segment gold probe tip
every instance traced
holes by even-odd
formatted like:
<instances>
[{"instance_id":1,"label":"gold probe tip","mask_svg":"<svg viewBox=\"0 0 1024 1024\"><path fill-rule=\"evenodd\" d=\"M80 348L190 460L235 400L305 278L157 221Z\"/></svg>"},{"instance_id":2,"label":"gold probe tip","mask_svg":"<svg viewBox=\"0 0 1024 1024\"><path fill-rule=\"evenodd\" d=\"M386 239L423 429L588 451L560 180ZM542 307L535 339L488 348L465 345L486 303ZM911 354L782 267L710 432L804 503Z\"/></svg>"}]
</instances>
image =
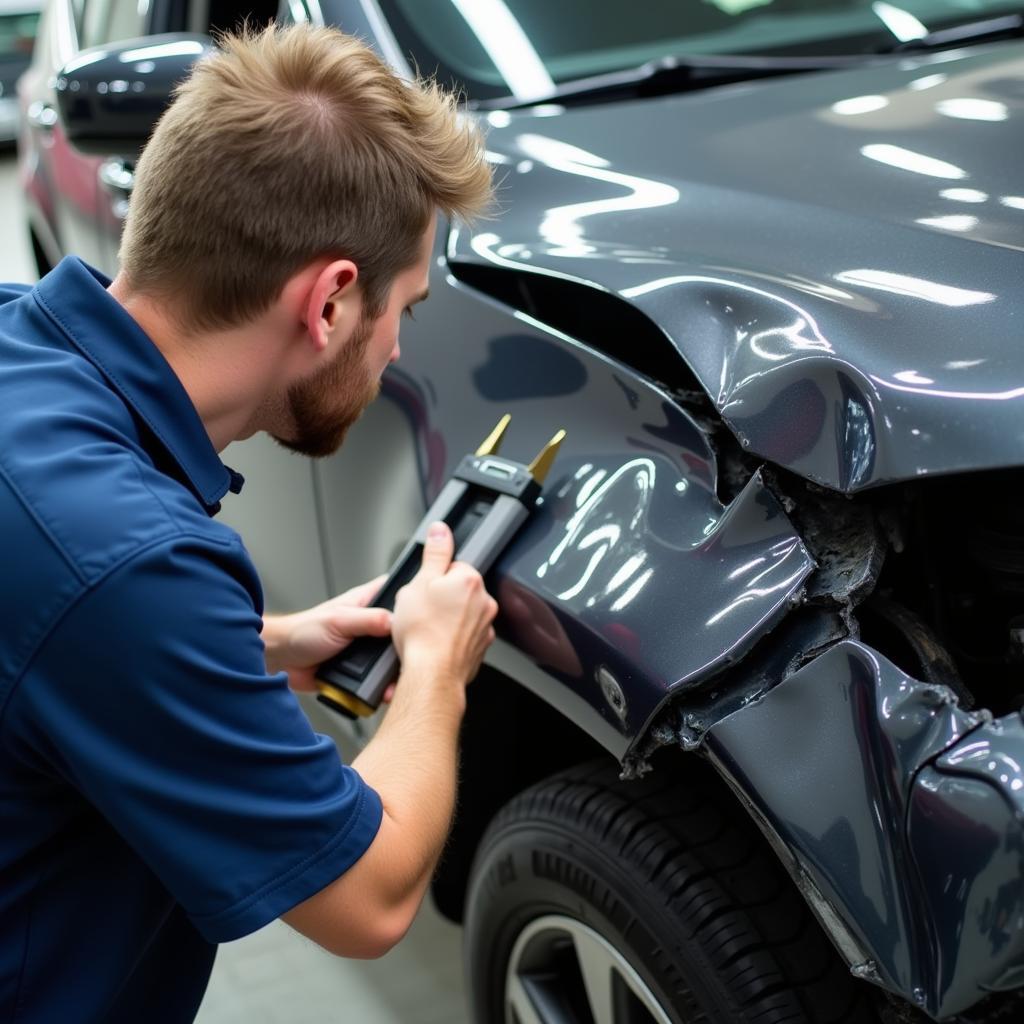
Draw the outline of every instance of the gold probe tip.
<instances>
[{"instance_id":1,"label":"gold probe tip","mask_svg":"<svg viewBox=\"0 0 1024 1024\"><path fill-rule=\"evenodd\" d=\"M561 444L565 437L567 432L561 428L538 454L528 468L529 472L538 484L543 484L550 471Z\"/></svg>"},{"instance_id":2,"label":"gold probe tip","mask_svg":"<svg viewBox=\"0 0 1024 1024\"><path fill-rule=\"evenodd\" d=\"M498 422L496 426L475 452L476 456L483 456L496 455L498 452L511 419L511 414L505 414Z\"/></svg>"}]
</instances>

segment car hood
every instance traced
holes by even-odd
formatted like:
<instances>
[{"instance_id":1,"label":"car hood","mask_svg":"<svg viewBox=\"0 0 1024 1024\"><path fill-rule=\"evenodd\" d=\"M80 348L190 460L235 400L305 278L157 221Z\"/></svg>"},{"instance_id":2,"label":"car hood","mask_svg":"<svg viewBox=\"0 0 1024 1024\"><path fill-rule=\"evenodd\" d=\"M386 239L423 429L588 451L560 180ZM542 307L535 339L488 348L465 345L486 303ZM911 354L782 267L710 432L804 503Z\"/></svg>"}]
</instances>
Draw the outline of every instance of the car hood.
<instances>
[{"instance_id":1,"label":"car hood","mask_svg":"<svg viewBox=\"0 0 1024 1024\"><path fill-rule=\"evenodd\" d=\"M843 71L823 72L675 96L567 110L553 106L489 114L488 150L498 169L501 218L451 233L449 259L567 277L615 293L658 323L747 449L827 486L846 491L927 474L1020 465L1024 451L1024 361L1020 356L1024 309L1024 181L1018 172L1024 137L1024 44L1006 43Z\"/></svg>"}]
</instances>

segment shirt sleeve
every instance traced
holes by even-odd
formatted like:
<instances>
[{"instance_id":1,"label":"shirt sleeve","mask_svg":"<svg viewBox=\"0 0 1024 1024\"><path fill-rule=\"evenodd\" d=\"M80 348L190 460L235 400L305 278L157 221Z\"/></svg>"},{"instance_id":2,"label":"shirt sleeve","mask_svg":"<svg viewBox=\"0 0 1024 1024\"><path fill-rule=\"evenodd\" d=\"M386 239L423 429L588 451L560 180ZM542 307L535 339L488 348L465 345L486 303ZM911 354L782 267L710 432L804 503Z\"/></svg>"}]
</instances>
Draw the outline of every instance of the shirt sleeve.
<instances>
[{"instance_id":1,"label":"shirt sleeve","mask_svg":"<svg viewBox=\"0 0 1024 1024\"><path fill-rule=\"evenodd\" d=\"M50 762L138 852L210 942L226 941L254 931L319 891L349 868L371 844L383 816L379 796L341 761L332 741L313 732L283 674L267 676L257 608L259 582L240 542L219 546L215 541L177 537L137 555L82 597L47 641L20 696L37 742Z\"/></svg>"}]
</instances>

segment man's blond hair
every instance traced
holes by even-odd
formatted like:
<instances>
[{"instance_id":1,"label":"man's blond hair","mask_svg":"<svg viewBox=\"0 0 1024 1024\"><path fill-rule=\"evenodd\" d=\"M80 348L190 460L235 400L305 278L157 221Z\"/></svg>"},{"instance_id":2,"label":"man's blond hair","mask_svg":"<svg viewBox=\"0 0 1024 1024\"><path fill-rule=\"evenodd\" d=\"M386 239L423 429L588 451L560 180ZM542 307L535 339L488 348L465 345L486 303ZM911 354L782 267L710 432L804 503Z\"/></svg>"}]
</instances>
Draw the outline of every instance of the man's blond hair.
<instances>
[{"instance_id":1,"label":"man's blond hair","mask_svg":"<svg viewBox=\"0 0 1024 1024\"><path fill-rule=\"evenodd\" d=\"M457 111L457 98L432 82L404 82L363 42L332 29L297 26L224 36L219 52L198 64L157 126L140 159L119 259L131 289L169 300L186 327L213 329L246 323L268 309L291 276L318 258L350 258L357 266L367 315L380 315L395 275L415 263L421 238L437 210L466 219L485 211L493 196L479 129Z\"/></svg>"}]
</instances>

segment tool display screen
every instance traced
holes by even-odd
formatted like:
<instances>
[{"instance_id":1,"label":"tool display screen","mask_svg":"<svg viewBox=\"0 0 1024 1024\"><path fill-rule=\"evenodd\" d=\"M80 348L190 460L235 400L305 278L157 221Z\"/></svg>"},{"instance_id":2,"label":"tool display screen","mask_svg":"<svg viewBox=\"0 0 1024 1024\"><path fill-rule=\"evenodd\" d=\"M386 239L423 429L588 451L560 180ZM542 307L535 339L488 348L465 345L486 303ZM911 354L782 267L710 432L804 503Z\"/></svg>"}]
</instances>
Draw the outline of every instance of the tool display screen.
<instances>
[{"instance_id":1,"label":"tool display screen","mask_svg":"<svg viewBox=\"0 0 1024 1024\"><path fill-rule=\"evenodd\" d=\"M513 479L516 473L516 468L507 464L493 460L487 459L482 462L480 466L480 471L486 474L502 479L509 480Z\"/></svg>"}]
</instances>

